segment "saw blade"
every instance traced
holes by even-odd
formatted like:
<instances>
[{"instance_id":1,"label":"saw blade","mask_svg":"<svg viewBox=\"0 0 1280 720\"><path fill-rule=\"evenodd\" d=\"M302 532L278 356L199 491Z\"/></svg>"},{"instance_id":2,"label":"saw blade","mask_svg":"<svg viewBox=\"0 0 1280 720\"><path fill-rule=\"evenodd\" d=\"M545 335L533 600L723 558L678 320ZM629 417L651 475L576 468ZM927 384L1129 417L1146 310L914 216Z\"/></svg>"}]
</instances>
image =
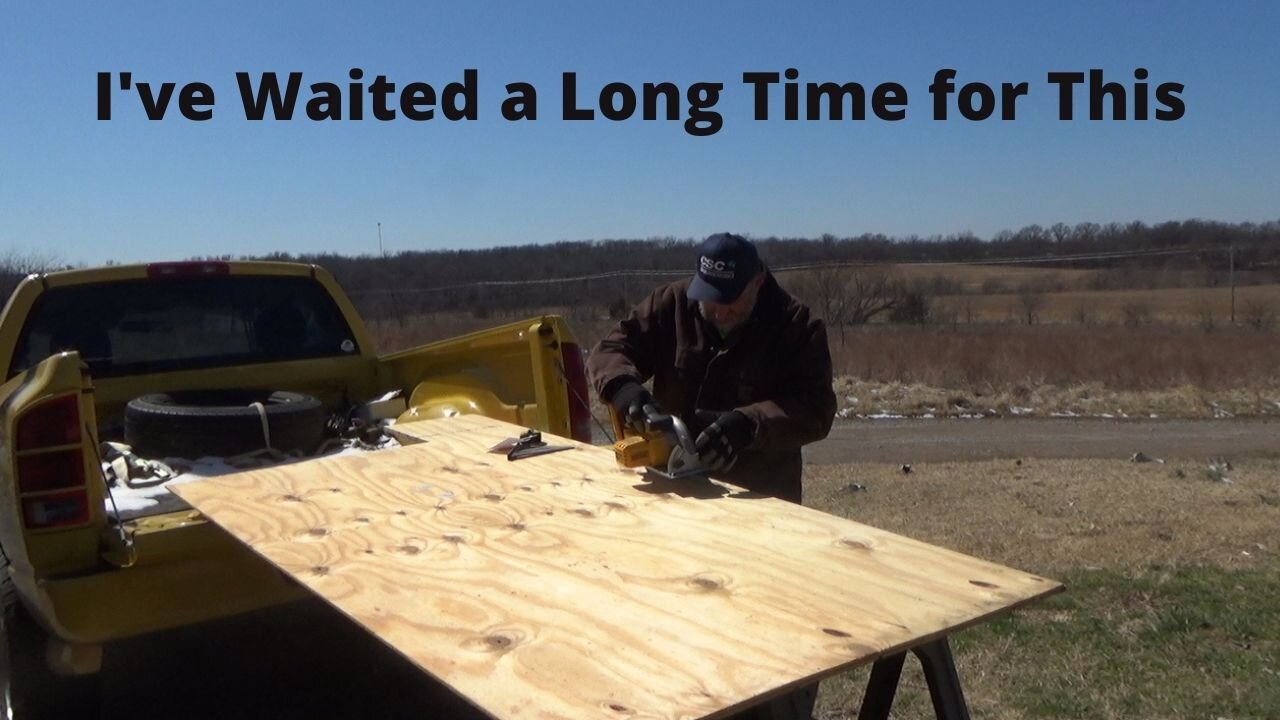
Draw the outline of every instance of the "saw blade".
<instances>
[{"instance_id":1,"label":"saw blade","mask_svg":"<svg viewBox=\"0 0 1280 720\"><path fill-rule=\"evenodd\" d=\"M671 449L668 459L667 468L665 474L674 479L685 477L705 475L696 455L691 454L683 448L678 446Z\"/></svg>"}]
</instances>

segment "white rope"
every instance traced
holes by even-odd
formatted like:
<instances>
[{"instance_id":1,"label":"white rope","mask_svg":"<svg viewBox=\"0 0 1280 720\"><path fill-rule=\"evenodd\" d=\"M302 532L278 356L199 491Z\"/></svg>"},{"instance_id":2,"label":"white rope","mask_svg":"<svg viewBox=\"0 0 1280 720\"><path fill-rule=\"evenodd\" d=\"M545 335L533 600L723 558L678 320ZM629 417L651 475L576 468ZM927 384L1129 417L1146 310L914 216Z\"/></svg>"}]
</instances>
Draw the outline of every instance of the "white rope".
<instances>
[{"instance_id":1,"label":"white rope","mask_svg":"<svg viewBox=\"0 0 1280 720\"><path fill-rule=\"evenodd\" d=\"M265 446L268 449L272 449L268 419L264 405L260 402L254 402L249 405L256 409L260 419Z\"/></svg>"}]
</instances>

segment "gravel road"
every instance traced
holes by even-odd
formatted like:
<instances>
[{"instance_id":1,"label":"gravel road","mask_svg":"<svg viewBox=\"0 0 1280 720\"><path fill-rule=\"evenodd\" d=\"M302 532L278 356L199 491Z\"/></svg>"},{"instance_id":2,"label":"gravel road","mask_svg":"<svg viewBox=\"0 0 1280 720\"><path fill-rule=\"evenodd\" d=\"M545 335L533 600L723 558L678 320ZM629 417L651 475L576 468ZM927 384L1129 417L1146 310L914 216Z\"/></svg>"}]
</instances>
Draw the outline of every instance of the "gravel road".
<instances>
[{"instance_id":1,"label":"gravel road","mask_svg":"<svg viewBox=\"0 0 1280 720\"><path fill-rule=\"evenodd\" d=\"M838 421L827 439L804 448L806 461L817 464L857 462L879 462L898 463L977 460L997 458L1099 458L1127 459L1139 451L1152 458L1200 460L1209 457L1280 457L1280 419L1158 420L1056 419L983 419L935 420L906 419Z\"/></svg>"}]
</instances>

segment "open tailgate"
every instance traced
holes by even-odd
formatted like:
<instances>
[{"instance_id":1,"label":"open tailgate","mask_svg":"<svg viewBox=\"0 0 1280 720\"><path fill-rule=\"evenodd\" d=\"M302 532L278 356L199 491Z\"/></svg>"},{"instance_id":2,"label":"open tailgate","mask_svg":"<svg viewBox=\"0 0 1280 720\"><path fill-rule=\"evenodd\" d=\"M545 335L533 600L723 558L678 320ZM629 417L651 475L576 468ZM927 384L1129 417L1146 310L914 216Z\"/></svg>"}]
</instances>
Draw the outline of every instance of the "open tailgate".
<instances>
[{"instance_id":1,"label":"open tailgate","mask_svg":"<svg viewBox=\"0 0 1280 720\"><path fill-rule=\"evenodd\" d=\"M399 425L399 433L421 443L365 455L324 459L246 472L172 488L200 511L426 671L496 718L600 717L717 718L830 674L959 629L1061 589L1055 582L726 485L652 484L634 472L617 469L611 451L544 434L551 444L574 444L576 449L511 461L486 449L524 429L477 415Z\"/></svg>"}]
</instances>

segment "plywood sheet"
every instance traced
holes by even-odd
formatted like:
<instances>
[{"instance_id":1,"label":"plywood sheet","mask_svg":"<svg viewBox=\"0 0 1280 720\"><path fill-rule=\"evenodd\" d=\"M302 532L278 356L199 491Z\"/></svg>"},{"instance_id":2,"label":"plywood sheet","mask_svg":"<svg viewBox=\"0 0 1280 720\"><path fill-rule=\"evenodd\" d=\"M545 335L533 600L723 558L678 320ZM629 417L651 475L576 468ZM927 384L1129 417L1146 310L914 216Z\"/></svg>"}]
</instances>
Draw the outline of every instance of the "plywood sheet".
<instances>
[{"instance_id":1,"label":"plywood sheet","mask_svg":"<svg viewBox=\"0 0 1280 720\"><path fill-rule=\"evenodd\" d=\"M357 622L495 718L715 718L821 676L933 638L1061 589L1052 581L732 487L653 483L616 467L611 451L548 436L549 442L574 444L576 449L512 462L485 449L523 429L476 415L399 425L399 433L420 443L366 455L315 460L221 477L174 488L186 501Z\"/></svg>"}]
</instances>

